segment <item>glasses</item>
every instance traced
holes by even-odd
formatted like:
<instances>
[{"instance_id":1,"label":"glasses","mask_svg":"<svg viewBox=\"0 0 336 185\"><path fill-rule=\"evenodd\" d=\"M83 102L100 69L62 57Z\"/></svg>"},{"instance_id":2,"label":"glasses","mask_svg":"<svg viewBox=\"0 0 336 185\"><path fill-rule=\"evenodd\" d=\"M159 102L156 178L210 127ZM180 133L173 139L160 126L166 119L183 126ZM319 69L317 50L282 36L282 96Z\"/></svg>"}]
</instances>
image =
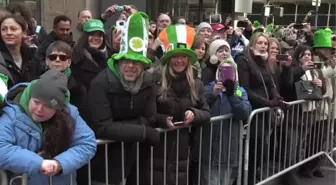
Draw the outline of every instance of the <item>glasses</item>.
<instances>
[{"instance_id":1,"label":"glasses","mask_svg":"<svg viewBox=\"0 0 336 185\"><path fill-rule=\"evenodd\" d=\"M46 57L51 61L55 61L58 57L59 60L64 61L68 60L70 57L66 55L62 55L52 54Z\"/></svg>"}]
</instances>

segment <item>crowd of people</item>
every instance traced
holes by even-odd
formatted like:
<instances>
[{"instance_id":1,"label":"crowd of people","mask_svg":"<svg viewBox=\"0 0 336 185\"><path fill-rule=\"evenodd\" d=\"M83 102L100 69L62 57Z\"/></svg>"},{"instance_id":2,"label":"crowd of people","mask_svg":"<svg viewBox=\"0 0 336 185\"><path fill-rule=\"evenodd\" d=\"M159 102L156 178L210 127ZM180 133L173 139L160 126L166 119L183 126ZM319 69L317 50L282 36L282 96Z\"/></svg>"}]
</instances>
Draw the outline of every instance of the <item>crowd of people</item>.
<instances>
[{"instance_id":1,"label":"crowd of people","mask_svg":"<svg viewBox=\"0 0 336 185\"><path fill-rule=\"evenodd\" d=\"M264 27L246 20L246 27L235 27L229 15L223 23L211 24L203 22L193 28L184 17L178 17L173 24L169 15L162 13L153 22L133 5L111 6L98 18L93 18L90 10L79 11L77 23L65 15L56 16L50 33L37 24L26 4L10 4L0 10L1 37L0 42L0 93L2 108L0 120L0 169L7 170L12 175L25 173L29 174L29 184L40 185L48 184L49 176L53 176L53 184L60 185L68 184L70 178L78 184L88 184L87 162L91 161L92 185L105 184L106 175L111 185L132 184L198 184L198 178L203 185L217 184L228 185L237 184L239 136L241 127L237 122L246 120L254 109L272 107L275 111L252 121L250 146L254 146L255 142L264 143L263 131L272 129L283 122L284 117L301 116L305 119L327 123L334 108L336 77L336 36L330 28L317 29L306 23L298 30L292 24L287 27L268 26ZM282 111L289 101L299 100L302 94L296 87L298 82L310 82L309 85L331 100L332 104L311 102L297 111ZM307 177L324 177L320 169L323 159L316 159L296 172L292 172L284 179L286 184L300 184L295 177L298 173ZM108 148L108 175L105 170L105 148L96 145L96 138L114 141ZM118 25L108 29L104 26L105 20L120 13L119 20L125 23L122 29ZM298 130L290 129L295 134L289 134L282 140L308 140L308 135L296 134ZM210 123L211 117L232 114L232 123L228 120ZM256 184L256 171L249 168L248 185ZM259 147L250 149L249 157L253 159L263 151ZM160 133L156 128L180 130L176 132ZM258 161L249 160L249 167L261 165ZM323 132L314 128L312 123L309 134ZM298 143L292 142L287 151L297 147ZM77 24L76 30L71 30L71 24ZM316 98L307 100L322 100L322 96ZM294 162L297 156L289 156ZM258 122L267 124L262 128ZM155 152L150 156L151 146ZM317 111L322 114L316 118ZM317 142L308 142L315 146ZM201 147L202 156L198 156ZM285 156L291 152L279 154Z\"/></svg>"}]
</instances>

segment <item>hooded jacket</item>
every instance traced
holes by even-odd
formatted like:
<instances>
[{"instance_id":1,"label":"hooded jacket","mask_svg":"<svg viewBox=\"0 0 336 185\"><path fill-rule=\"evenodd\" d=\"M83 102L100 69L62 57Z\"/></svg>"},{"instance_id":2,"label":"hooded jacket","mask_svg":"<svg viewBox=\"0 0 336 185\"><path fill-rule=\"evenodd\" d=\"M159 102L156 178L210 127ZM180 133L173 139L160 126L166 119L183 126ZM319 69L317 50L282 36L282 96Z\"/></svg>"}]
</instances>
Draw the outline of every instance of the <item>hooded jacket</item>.
<instances>
[{"instance_id":1,"label":"hooded jacket","mask_svg":"<svg viewBox=\"0 0 336 185\"><path fill-rule=\"evenodd\" d=\"M37 154L40 150L42 143L42 131L20 107L11 98L16 98L28 84L19 84L10 89L5 100L7 106L3 109L3 113L0 119L0 130L2 134L0 136L0 168L17 174L24 173L28 173L28 184L41 185L49 184L49 176L41 174L40 170L43 158ZM86 164L95 155L96 149L96 140L93 132L86 124L80 116L76 108L69 104L68 108L71 116L75 122L73 141L71 147L66 151L56 156L53 160L57 160L61 164L62 172L59 174L53 177L53 184L58 185L68 184L72 174L73 182L75 182L76 170Z\"/></svg>"},{"instance_id":2,"label":"hooded jacket","mask_svg":"<svg viewBox=\"0 0 336 185\"><path fill-rule=\"evenodd\" d=\"M236 92L233 96L229 97L225 93L221 92L216 97L212 94L216 81L211 82L210 84L205 86L205 91L206 101L210 108L212 118L213 117L225 115L232 114L232 123L230 123L230 119L226 119L222 121L214 122L208 125L203 125L202 150L202 166L208 167L209 164L210 152L211 149L211 165L227 164L221 166L226 167L229 162L230 166L238 166L239 154L238 150L239 150L240 133L242 124L239 120L244 120L248 118L252 110L252 108L248 100L248 97L246 92L243 88L239 86L237 77L236 79L235 92ZM221 148L221 160L219 163L219 159L220 149ZM229 155L230 157L230 161L228 161L228 152L225 151L230 151ZM235 72L238 76L238 71L235 65ZM212 140L212 146L210 149L210 143ZM212 138L210 135L212 129ZM220 137L222 141L220 142ZM220 147L220 143L222 146Z\"/></svg>"}]
</instances>

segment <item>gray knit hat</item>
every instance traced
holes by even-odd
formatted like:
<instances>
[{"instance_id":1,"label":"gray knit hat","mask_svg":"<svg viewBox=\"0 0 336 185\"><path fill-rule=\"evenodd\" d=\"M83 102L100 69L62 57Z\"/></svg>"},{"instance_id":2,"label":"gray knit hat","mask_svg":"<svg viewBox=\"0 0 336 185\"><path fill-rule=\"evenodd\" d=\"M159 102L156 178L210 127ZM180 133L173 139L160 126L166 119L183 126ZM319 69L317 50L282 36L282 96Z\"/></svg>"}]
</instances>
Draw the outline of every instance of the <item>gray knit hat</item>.
<instances>
[{"instance_id":1,"label":"gray knit hat","mask_svg":"<svg viewBox=\"0 0 336 185\"><path fill-rule=\"evenodd\" d=\"M201 29L204 28L208 28L212 30L212 28L210 24L206 22L203 22L199 24L196 29L196 33L198 34Z\"/></svg>"},{"instance_id":2,"label":"gray knit hat","mask_svg":"<svg viewBox=\"0 0 336 185\"><path fill-rule=\"evenodd\" d=\"M36 98L41 100L49 106L57 110L62 110L62 109L67 103L69 99L69 94L67 86L68 81L67 76L62 73L58 71L50 69L42 75L40 77L37 81L33 86L31 92L31 96L32 98Z\"/></svg>"}]
</instances>

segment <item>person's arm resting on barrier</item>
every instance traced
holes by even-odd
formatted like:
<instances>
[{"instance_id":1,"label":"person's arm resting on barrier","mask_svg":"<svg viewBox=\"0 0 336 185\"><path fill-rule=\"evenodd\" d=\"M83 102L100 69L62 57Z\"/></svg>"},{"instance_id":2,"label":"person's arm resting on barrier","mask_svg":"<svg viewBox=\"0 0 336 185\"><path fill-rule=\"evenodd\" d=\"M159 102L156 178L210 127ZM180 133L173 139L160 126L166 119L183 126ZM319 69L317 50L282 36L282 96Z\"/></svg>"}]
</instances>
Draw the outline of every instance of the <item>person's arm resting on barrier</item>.
<instances>
[{"instance_id":1,"label":"person's arm resting on barrier","mask_svg":"<svg viewBox=\"0 0 336 185\"><path fill-rule=\"evenodd\" d=\"M137 119L127 120L123 120L117 121L113 119L113 114L109 100L107 96L107 92L104 88L103 82L96 78L92 81L88 96L88 101L92 119L97 139L105 139L117 141L132 142L141 142L146 140L154 131L154 129L146 126L147 125L151 125L150 121L144 117L140 117ZM156 110L156 105L149 105L147 111Z\"/></svg>"},{"instance_id":2,"label":"person's arm resting on barrier","mask_svg":"<svg viewBox=\"0 0 336 185\"><path fill-rule=\"evenodd\" d=\"M76 124L73 137L73 141L71 147L66 151L58 155L54 159L59 162L62 170L62 174L68 174L74 172L89 162L96 152L96 139L94 133L80 116L76 108L72 107L72 116L74 119Z\"/></svg>"},{"instance_id":3,"label":"person's arm resting on barrier","mask_svg":"<svg viewBox=\"0 0 336 185\"><path fill-rule=\"evenodd\" d=\"M0 119L0 169L8 170L14 173L22 173L35 174L39 173L43 158L34 152L24 149L19 146L15 145L17 139L15 136L14 125L12 120L6 119L2 117Z\"/></svg>"},{"instance_id":4,"label":"person's arm resting on barrier","mask_svg":"<svg viewBox=\"0 0 336 185\"><path fill-rule=\"evenodd\" d=\"M204 89L203 83L199 80L197 80L196 87L197 89L198 87L198 96L199 98L197 106L188 108L188 110L192 111L193 112L195 117L193 121L192 120L191 125L200 125L209 123L211 118L210 110L208 104L206 103Z\"/></svg>"}]
</instances>

